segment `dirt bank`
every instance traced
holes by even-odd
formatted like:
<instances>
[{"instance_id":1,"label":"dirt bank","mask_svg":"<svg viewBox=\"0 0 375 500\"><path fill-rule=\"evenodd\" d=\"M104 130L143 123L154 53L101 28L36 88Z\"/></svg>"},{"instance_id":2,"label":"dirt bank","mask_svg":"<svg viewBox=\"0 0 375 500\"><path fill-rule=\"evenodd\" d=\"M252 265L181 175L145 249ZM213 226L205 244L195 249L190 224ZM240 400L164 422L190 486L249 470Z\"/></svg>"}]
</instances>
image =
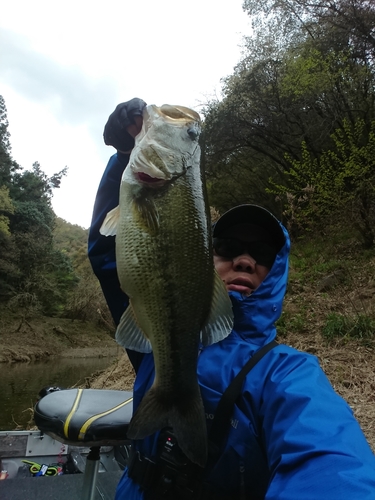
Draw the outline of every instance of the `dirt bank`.
<instances>
[{"instance_id":1,"label":"dirt bank","mask_svg":"<svg viewBox=\"0 0 375 500\"><path fill-rule=\"evenodd\" d=\"M93 357L114 356L120 353L120 349L109 333L96 324L77 320L73 321L65 319L40 316L30 318L26 318L16 314L2 314L0 324L0 362L28 362L32 360L38 360L52 356L69 357Z\"/></svg>"},{"instance_id":2,"label":"dirt bank","mask_svg":"<svg viewBox=\"0 0 375 500\"><path fill-rule=\"evenodd\" d=\"M126 353L122 351L122 353L116 361L107 369L98 374L87 381L86 388L121 390L132 390L135 377L134 371Z\"/></svg>"}]
</instances>

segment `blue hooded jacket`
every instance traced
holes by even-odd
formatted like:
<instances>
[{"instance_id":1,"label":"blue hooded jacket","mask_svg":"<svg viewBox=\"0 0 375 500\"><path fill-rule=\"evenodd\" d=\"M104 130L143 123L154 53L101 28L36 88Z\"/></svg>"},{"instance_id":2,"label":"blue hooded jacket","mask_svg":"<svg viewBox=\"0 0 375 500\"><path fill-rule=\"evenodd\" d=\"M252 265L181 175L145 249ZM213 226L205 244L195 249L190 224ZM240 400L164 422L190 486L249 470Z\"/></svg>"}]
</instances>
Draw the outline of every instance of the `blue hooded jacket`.
<instances>
[{"instance_id":1,"label":"blue hooded jacket","mask_svg":"<svg viewBox=\"0 0 375 500\"><path fill-rule=\"evenodd\" d=\"M281 344L266 354L247 376L239 399L235 407L223 450L206 480L217 494L238 499L239 484L244 481L246 498L260 498L281 500L322 499L337 500L345 498L356 500L375 499L375 458L349 406L333 389L315 357ZM198 377L209 429L219 401L223 393L235 376L258 349L276 338L275 321L280 317L287 281L290 243L287 231L283 228L286 242L279 252L269 273L260 286L247 298L236 292L230 292L235 320L232 333L219 343L202 348L198 360ZM136 356L137 374L134 389L134 410L152 383L154 376L154 366L152 354ZM142 499L143 495L138 485L129 478L126 469L117 489L116 500ZM89 249L97 248L102 237L98 233L103 212L96 204L89 240ZM139 452L150 459L155 459L157 434L134 444ZM116 155L111 159L101 185L106 185L106 173L119 162ZM101 259L91 260L95 272L100 279L102 271L95 266Z\"/></svg>"}]
</instances>

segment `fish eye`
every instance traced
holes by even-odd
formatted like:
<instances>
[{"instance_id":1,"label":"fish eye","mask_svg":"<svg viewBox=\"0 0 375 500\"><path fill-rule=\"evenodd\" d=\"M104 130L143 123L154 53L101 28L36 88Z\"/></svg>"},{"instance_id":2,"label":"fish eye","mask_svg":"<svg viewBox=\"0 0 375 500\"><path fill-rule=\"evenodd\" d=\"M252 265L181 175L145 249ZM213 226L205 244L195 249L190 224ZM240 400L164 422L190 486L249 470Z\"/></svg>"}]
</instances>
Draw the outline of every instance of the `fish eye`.
<instances>
[{"instance_id":1,"label":"fish eye","mask_svg":"<svg viewBox=\"0 0 375 500\"><path fill-rule=\"evenodd\" d=\"M187 132L189 136L192 141L196 140L198 136L198 131L196 127L189 127L187 131Z\"/></svg>"}]
</instances>

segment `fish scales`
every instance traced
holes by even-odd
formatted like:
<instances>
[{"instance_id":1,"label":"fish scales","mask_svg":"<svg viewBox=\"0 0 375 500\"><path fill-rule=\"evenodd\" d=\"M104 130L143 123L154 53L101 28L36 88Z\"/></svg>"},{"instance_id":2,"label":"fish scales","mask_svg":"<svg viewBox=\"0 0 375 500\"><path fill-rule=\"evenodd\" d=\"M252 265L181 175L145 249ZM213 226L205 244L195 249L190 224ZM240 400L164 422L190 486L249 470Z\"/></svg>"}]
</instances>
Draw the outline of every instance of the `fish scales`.
<instances>
[{"instance_id":1,"label":"fish scales","mask_svg":"<svg viewBox=\"0 0 375 500\"><path fill-rule=\"evenodd\" d=\"M197 359L200 336L205 344L218 341L228 335L232 326L232 314L230 302L224 286L214 271L208 206L200 160L199 135L199 115L187 108L147 106L144 116L144 125L139 135L121 182L119 209L115 209L116 217L116 261L121 286L130 299L130 305L121 319L116 335L118 342L125 347L143 352L153 351L155 366L155 381L141 402L130 424L128 434L130 438L141 439L166 426L173 427L179 445L190 460L204 467L207 455L207 443L205 415L197 378ZM112 226L114 214L110 213L103 226ZM103 228L103 234L114 234L111 230Z\"/></svg>"},{"instance_id":2,"label":"fish scales","mask_svg":"<svg viewBox=\"0 0 375 500\"><path fill-rule=\"evenodd\" d=\"M117 236L121 247L127 246L130 251L117 254L118 265L125 270L123 277L126 292L131 298L133 308L146 309L147 313L139 312L141 326L150 339L155 354L156 373L177 392L189 387L194 383L199 336L195 334L194 343L192 348L191 332L200 332L207 318L210 309L213 284L212 256L207 239L209 232L206 222L201 216L204 201L192 196L192 191L185 185L195 180L193 175L191 181L181 176L160 198L156 197L155 202L159 216L160 231L155 235L145 232L140 233L136 218L124 217L124 225ZM127 214L131 208L132 198L121 208ZM137 290L143 288L140 307L137 301ZM151 267L150 253L157 264ZM175 215L173 222L169 215L172 211ZM137 256L135 266L133 255ZM147 322L152 318L152 323Z\"/></svg>"}]
</instances>

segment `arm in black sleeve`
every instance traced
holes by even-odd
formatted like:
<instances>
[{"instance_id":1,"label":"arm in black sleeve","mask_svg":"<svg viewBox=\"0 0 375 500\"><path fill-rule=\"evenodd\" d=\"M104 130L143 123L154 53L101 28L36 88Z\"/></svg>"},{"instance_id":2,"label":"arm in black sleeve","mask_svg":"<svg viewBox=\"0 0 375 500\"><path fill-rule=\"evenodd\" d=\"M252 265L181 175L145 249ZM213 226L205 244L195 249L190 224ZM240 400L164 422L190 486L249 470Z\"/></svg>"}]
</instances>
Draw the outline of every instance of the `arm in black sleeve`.
<instances>
[{"instance_id":1,"label":"arm in black sleeve","mask_svg":"<svg viewBox=\"0 0 375 500\"><path fill-rule=\"evenodd\" d=\"M122 174L129 160L129 154L123 154L119 152L111 157L101 180L98 190L94 206L92 221L89 232L88 247L88 255L92 268L100 283L105 298L112 316L117 326L122 315L129 303L128 297L121 289L117 273L115 251L115 236L104 236L100 234L99 230L108 212L119 205L119 190ZM128 350L127 353L136 371L142 359L143 354Z\"/></svg>"}]
</instances>

